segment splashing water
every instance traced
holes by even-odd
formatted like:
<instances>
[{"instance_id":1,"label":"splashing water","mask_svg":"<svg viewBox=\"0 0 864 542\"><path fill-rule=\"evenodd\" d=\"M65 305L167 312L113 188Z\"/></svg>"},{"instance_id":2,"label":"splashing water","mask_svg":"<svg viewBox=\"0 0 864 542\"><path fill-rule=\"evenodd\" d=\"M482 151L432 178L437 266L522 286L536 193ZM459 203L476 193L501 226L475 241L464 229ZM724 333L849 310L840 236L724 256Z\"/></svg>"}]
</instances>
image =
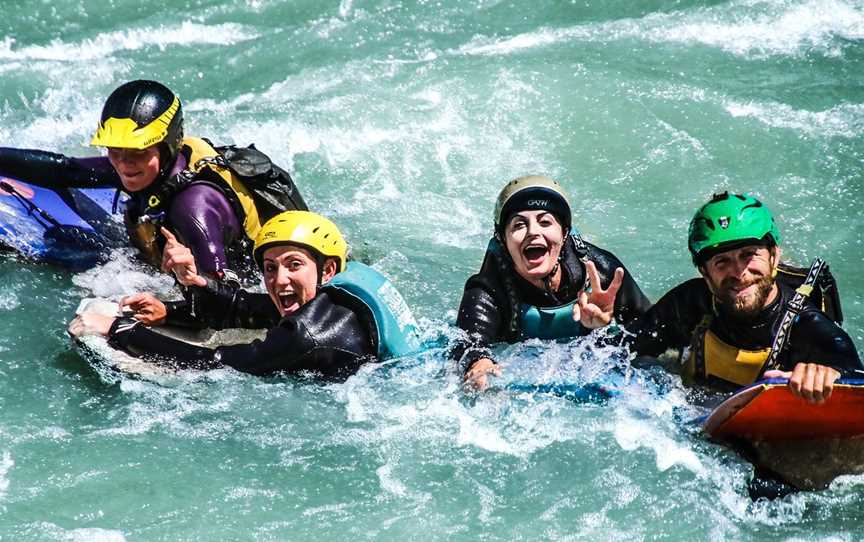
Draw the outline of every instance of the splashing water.
<instances>
[{"instance_id":1,"label":"splashing water","mask_svg":"<svg viewBox=\"0 0 864 542\"><path fill-rule=\"evenodd\" d=\"M78 275L0 254L0 538L14 540L552 539L707 539L852 540L861 538L862 477L840 477L825 491L795 494L779 501L751 503L745 492L751 466L727 449L704 440L693 420L707 411L689 401L681 382L658 369L630 368L626 353L581 340L560 343L537 341L501 347L496 353L505 372L485 394L465 393L447 351L464 280L478 269L491 231L493 199L505 181L530 172L559 178L573 198L576 224L588 238L619 255L652 300L694 273L683 241L692 211L717 189L749 190L764 199L778 215L787 257L800 263L825 256L841 286L847 330L859 346L864 340L861 189L860 158L864 153L864 98L860 83L864 5L859 0L769 0L536 3L530 8L502 1L412 3L385 1L324 3L269 1L172 3L80 0L6 12L0 44L0 144L85 155L105 96L125 79L156 77L175 89L183 100L187 132L219 143L256 144L291 172L308 203L340 224L356 254L386 273L409 301L432 348L416 357L366 367L343 384L321 384L307 377L262 379L227 370L183 373L155 381L119 374L81 356L64 332L82 296L118 297L140 289L177 297L171 281L140 266L127 250L114 251L111 262ZM0 195L0 214L11 203Z\"/></svg>"}]
</instances>

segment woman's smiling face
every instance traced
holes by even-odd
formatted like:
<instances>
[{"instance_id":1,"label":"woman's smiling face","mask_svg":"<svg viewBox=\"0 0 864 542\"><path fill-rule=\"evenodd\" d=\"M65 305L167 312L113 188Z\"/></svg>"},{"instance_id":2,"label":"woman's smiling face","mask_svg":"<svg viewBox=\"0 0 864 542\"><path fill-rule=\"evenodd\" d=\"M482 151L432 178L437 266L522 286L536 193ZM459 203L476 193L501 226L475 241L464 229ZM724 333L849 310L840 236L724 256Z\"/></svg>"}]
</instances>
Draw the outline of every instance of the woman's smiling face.
<instances>
[{"instance_id":1,"label":"woman's smiling face","mask_svg":"<svg viewBox=\"0 0 864 542\"><path fill-rule=\"evenodd\" d=\"M119 176L124 187L130 193L137 192L146 188L154 182L160 171L160 154L157 144L143 149L108 148L107 153L109 161Z\"/></svg>"},{"instance_id":2,"label":"woman's smiling face","mask_svg":"<svg viewBox=\"0 0 864 542\"><path fill-rule=\"evenodd\" d=\"M514 264L516 272L524 279L533 282L543 279L552 273L557 262L563 246L564 238L563 228L556 216L546 211L540 210L521 211L511 216L507 223L504 231L505 243L507 250Z\"/></svg>"}]
</instances>

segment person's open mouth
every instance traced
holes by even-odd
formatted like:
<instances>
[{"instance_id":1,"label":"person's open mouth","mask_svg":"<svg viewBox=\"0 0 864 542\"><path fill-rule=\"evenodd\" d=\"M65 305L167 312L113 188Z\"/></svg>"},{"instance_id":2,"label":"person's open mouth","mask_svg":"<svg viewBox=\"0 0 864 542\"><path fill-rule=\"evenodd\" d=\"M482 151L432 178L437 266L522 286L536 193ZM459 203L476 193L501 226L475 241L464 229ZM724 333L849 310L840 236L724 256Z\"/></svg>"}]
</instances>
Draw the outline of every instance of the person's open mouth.
<instances>
[{"instance_id":1,"label":"person's open mouth","mask_svg":"<svg viewBox=\"0 0 864 542\"><path fill-rule=\"evenodd\" d=\"M528 263L531 265L539 265L545 260L549 252L548 247L540 245L529 245L523 249L523 255Z\"/></svg>"},{"instance_id":2,"label":"person's open mouth","mask_svg":"<svg viewBox=\"0 0 864 542\"><path fill-rule=\"evenodd\" d=\"M280 306L284 311L292 308L298 303L299 299L297 295L293 292L284 291L278 293L277 296Z\"/></svg>"}]
</instances>

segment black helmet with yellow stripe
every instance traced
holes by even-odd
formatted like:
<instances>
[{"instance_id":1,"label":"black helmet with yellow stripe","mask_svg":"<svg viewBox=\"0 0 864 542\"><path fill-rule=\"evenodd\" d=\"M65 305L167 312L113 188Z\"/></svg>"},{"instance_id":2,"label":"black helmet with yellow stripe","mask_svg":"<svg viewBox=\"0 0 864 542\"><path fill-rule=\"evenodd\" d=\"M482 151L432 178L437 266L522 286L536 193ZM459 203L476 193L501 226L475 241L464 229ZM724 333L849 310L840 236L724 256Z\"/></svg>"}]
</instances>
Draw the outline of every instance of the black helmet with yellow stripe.
<instances>
[{"instance_id":1,"label":"black helmet with yellow stripe","mask_svg":"<svg viewBox=\"0 0 864 542\"><path fill-rule=\"evenodd\" d=\"M123 84L111 93L104 105L99 126L91 141L92 146L132 149L143 149L159 144L166 160L177 156L183 136L183 125L182 110L179 98L167 87L155 81L137 80Z\"/></svg>"}]
</instances>

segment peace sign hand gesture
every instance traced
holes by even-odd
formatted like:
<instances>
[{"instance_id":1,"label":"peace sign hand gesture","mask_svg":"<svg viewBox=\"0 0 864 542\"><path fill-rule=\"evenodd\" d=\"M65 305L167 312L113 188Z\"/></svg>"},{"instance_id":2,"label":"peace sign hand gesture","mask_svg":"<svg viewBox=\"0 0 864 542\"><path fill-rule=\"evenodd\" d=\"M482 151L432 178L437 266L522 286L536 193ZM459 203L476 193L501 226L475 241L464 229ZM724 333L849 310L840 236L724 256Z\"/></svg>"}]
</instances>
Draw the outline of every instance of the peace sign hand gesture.
<instances>
[{"instance_id":1,"label":"peace sign hand gesture","mask_svg":"<svg viewBox=\"0 0 864 542\"><path fill-rule=\"evenodd\" d=\"M612 320L617 293L623 282L624 272L623 267L616 268L613 279L606 290L602 290L598 272L594 263L589 260L585 265L589 281L591 292L587 293L583 290L579 295L578 302L573 308L573 318L589 329L595 329L609 324Z\"/></svg>"}]
</instances>

